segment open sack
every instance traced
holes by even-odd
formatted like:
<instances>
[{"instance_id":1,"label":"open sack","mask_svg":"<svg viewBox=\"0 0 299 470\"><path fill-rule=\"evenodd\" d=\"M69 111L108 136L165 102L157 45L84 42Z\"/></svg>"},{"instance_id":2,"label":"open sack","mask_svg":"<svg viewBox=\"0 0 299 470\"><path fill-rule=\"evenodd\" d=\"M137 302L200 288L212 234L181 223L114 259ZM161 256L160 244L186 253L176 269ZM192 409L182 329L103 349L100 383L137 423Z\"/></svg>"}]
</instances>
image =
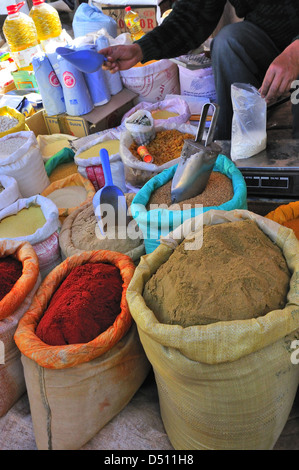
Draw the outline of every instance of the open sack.
<instances>
[{"instance_id":1,"label":"open sack","mask_svg":"<svg viewBox=\"0 0 299 470\"><path fill-rule=\"evenodd\" d=\"M36 441L39 450L72 450L79 449L89 440L128 403L143 382L149 371L150 367L138 338L137 331L129 311L126 299L126 292L135 268L133 261L127 256L109 251L100 250L85 252L68 258L58 266L46 277L36 294L30 307L20 323L15 335L15 341L21 352ZM36 329L52 296L61 283L76 266L98 262L111 264L119 268L123 282L120 314L116 318L112 326L88 343L72 344L61 346L50 346L41 341L36 334Z\"/></svg>"},{"instance_id":2,"label":"open sack","mask_svg":"<svg viewBox=\"0 0 299 470\"><path fill-rule=\"evenodd\" d=\"M294 401L299 381L299 367L291 361L292 343L299 335L299 299L297 285L299 266L299 243L293 231L265 218L245 210L222 211L210 210L192 220L188 220L167 237L155 251L141 259L127 291L127 299L131 313L137 325L140 338L146 354L153 367L159 394L161 416L168 436L175 449L184 450L265 450L273 448L286 422ZM183 241L182 232L192 238L202 224L211 225L241 220L254 220L258 226L282 251L292 276L285 307L257 318L235 321L220 321L211 324L186 327L160 323L152 310L147 307L143 297L144 286L161 265L167 261L176 247Z\"/></svg>"}]
</instances>

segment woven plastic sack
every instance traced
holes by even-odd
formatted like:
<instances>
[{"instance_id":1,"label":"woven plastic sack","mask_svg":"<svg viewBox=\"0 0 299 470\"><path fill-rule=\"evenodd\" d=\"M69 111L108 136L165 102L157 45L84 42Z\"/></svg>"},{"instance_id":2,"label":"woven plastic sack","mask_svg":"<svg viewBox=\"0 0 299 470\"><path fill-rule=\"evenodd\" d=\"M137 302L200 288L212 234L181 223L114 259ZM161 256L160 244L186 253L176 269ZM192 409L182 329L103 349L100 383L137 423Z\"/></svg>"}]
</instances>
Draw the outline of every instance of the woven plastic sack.
<instances>
[{"instance_id":1,"label":"woven plastic sack","mask_svg":"<svg viewBox=\"0 0 299 470\"><path fill-rule=\"evenodd\" d=\"M159 102L155 103L141 102L125 114L120 122L123 126L126 119L137 111L142 109L148 111L152 113L158 110L165 111L173 112L178 114L178 116L173 116L166 119L156 119L153 113L154 123L155 127L164 125L166 120L168 124L169 123L174 123L177 125L187 123L191 115L189 107L186 101L180 98L176 98L172 99L165 99Z\"/></svg>"},{"instance_id":2,"label":"woven plastic sack","mask_svg":"<svg viewBox=\"0 0 299 470\"><path fill-rule=\"evenodd\" d=\"M82 145L76 146L77 150L74 157L74 160L78 167L78 172L83 176L91 181L96 191L102 188L105 184L105 180L100 157L99 154L89 158L81 158L82 153L100 143L111 140L120 140L121 136L121 131L118 129L107 129L107 130L100 132L92 138L82 139ZM113 154L109 152L109 158L113 184L123 191L124 193L127 192L125 177L124 166L119 152Z\"/></svg>"},{"instance_id":3,"label":"woven plastic sack","mask_svg":"<svg viewBox=\"0 0 299 470\"><path fill-rule=\"evenodd\" d=\"M12 256L19 260L23 266L23 271L21 276L17 281L11 290L0 302L0 416L2 416L13 406L26 390L25 380L19 351L15 344L13 337L20 319L29 307L33 297L41 281L37 256L31 245L27 242L18 242L8 240L0 242L0 258L4 258L8 256Z\"/></svg>"},{"instance_id":4,"label":"woven plastic sack","mask_svg":"<svg viewBox=\"0 0 299 470\"><path fill-rule=\"evenodd\" d=\"M139 95L135 100L137 103L143 101L154 103L161 101L165 98L167 94L179 94L180 84L179 86L178 71L178 66L166 58L161 60L138 65L126 70L119 72L124 86Z\"/></svg>"},{"instance_id":5,"label":"woven plastic sack","mask_svg":"<svg viewBox=\"0 0 299 470\"><path fill-rule=\"evenodd\" d=\"M15 341L21 352L36 442L38 449L69 450L79 449L119 412L124 408L136 392L148 374L150 367L139 340L135 325L131 318L126 299L126 291L135 269L133 262L129 257L110 251L83 252L68 258L52 271L43 282L36 294L30 308L23 317L15 334ZM36 328L52 296L62 282L75 266L90 263L100 262L113 264L119 268L123 281L123 292L121 302L121 312L117 317L113 325L89 343L63 346L49 346L41 341L35 334Z\"/></svg>"},{"instance_id":6,"label":"woven plastic sack","mask_svg":"<svg viewBox=\"0 0 299 470\"><path fill-rule=\"evenodd\" d=\"M12 127L4 131L0 131L0 138L1 138L9 134L26 130L25 117L24 115L15 109L7 106L5 106L0 108L0 117L3 116L8 116L11 118L17 119L18 123Z\"/></svg>"},{"instance_id":7,"label":"woven plastic sack","mask_svg":"<svg viewBox=\"0 0 299 470\"><path fill-rule=\"evenodd\" d=\"M46 188L41 195L47 198L49 198L54 191L65 188L70 187L80 187L85 189L86 193L86 197L84 201L80 204L73 207L57 207L59 215L59 219L62 224L65 218L80 206L92 201L95 191L94 187L89 180L78 173L73 174L63 179L55 181Z\"/></svg>"},{"instance_id":8,"label":"woven plastic sack","mask_svg":"<svg viewBox=\"0 0 299 470\"><path fill-rule=\"evenodd\" d=\"M38 135L37 140L45 166L49 159L53 158L59 152L65 148L71 148L71 141L77 139L76 137L66 134L52 134L50 135Z\"/></svg>"},{"instance_id":9,"label":"woven plastic sack","mask_svg":"<svg viewBox=\"0 0 299 470\"><path fill-rule=\"evenodd\" d=\"M125 130L121 132L120 143L120 155L124 166L126 183L135 188L140 188L154 176L160 173L165 169L175 166L178 162L180 158L177 158L159 166L154 163L147 163L139 160L130 152L130 147L133 142L133 139L129 131ZM196 129L194 126L187 124L182 124L178 125L175 123L169 123L165 121L164 125L155 127L156 133L162 131L175 129L183 133L187 133L196 136Z\"/></svg>"},{"instance_id":10,"label":"woven plastic sack","mask_svg":"<svg viewBox=\"0 0 299 470\"><path fill-rule=\"evenodd\" d=\"M246 183L240 171L231 160L225 156L220 154L215 163L213 171L218 171L231 179L234 193L233 199L219 206L215 206L199 208L194 208L182 211L172 211L165 208L158 208L153 210L147 211L146 207L150 198L152 193L158 188L162 186L172 179L175 173L177 166L164 170L161 174L155 176L140 189L133 200L131 208L132 214L143 234L144 238L146 253L150 253L158 247L160 243L160 237L166 235L187 220L212 209L225 210L229 211L235 209L247 209L247 190Z\"/></svg>"},{"instance_id":11,"label":"woven plastic sack","mask_svg":"<svg viewBox=\"0 0 299 470\"><path fill-rule=\"evenodd\" d=\"M57 232L60 228L61 224L59 220L58 210L54 203L47 198L40 195L32 196L33 197L19 199L11 205L0 211L0 221L6 217L17 214L20 211L31 206L40 206L46 220L45 224L39 228L32 234L27 236L11 238L12 240L19 241L26 241L32 245L38 256L40 267L40 272L43 279L52 268L61 262L61 258ZM5 238L0 238L0 242L5 240Z\"/></svg>"},{"instance_id":12,"label":"woven plastic sack","mask_svg":"<svg viewBox=\"0 0 299 470\"><path fill-rule=\"evenodd\" d=\"M21 193L20 193L17 181L12 177L4 175L0 175L0 183L4 188L4 189L0 194L0 210L1 210L13 203L18 199L22 197Z\"/></svg>"},{"instance_id":13,"label":"woven plastic sack","mask_svg":"<svg viewBox=\"0 0 299 470\"><path fill-rule=\"evenodd\" d=\"M265 217L293 230L297 238L299 238L299 201L294 201L287 204L281 205L274 210L267 214Z\"/></svg>"},{"instance_id":14,"label":"woven plastic sack","mask_svg":"<svg viewBox=\"0 0 299 470\"><path fill-rule=\"evenodd\" d=\"M145 254L144 242L142 237L135 237L132 241L129 237L120 239L111 239L102 235L97 225L97 220L94 213L94 208L91 201L73 212L65 220L59 234L59 242L61 250L61 254L64 259L75 254L83 253L83 251L100 250L108 250L123 253L130 257L135 263L139 262L141 256ZM132 193L125 194L128 208L134 196ZM79 241L74 239L74 228L77 234L80 232L80 227L82 227L82 237ZM131 231L134 231L136 224L134 220L129 222L134 224ZM87 244L86 240L87 234L92 243Z\"/></svg>"},{"instance_id":15,"label":"woven plastic sack","mask_svg":"<svg viewBox=\"0 0 299 470\"><path fill-rule=\"evenodd\" d=\"M3 143L9 146L12 144L14 139L24 138L24 144L20 146L9 155L2 156L0 163L0 174L13 177L17 182L21 193L24 198L30 197L41 193L50 183L50 182L46 173L41 153L35 136L32 131L23 131L6 135L0 139L0 148Z\"/></svg>"},{"instance_id":16,"label":"woven plastic sack","mask_svg":"<svg viewBox=\"0 0 299 470\"><path fill-rule=\"evenodd\" d=\"M299 269L299 242L291 230L252 212L240 210L228 211L210 210L192 220L188 220L171 234L152 254L142 257L127 291L127 299L131 313L137 325L140 338L146 354L153 367L158 388L161 416L168 436L174 448L180 450L268 450L273 448L286 422L294 401L299 381L299 367L292 363L293 341L299 334L299 298L297 284ZM254 220L265 234L281 248L292 275L285 309L272 311L264 316L253 319L238 321L222 321L210 324L184 328L179 325L160 324L154 313L146 305L142 296L144 285L162 264L168 260L176 246L182 242L181 233L188 233L191 240L190 226L195 231L205 225L238 221L245 219Z\"/></svg>"}]
</instances>

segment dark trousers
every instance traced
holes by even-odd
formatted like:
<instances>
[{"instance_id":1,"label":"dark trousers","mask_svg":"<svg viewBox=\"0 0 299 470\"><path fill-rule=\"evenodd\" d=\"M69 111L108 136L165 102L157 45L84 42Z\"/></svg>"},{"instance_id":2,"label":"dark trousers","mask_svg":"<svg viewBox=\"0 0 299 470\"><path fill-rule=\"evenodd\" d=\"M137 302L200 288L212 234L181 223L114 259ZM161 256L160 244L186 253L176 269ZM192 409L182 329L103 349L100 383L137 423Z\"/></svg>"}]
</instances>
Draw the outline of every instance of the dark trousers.
<instances>
[{"instance_id":1,"label":"dark trousers","mask_svg":"<svg viewBox=\"0 0 299 470\"><path fill-rule=\"evenodd\" d=\"M211 46L212 60L217 96L217 102L220 107L220 111L215 135L215 139L222 140L231 140L231 126L233 113L231 99L231 85L234 83L249 83L259 89L263 81L266 72L271 63L281 52L263 30L248 21L242 21L242 22L230 24L221 29L213 41ZM292 105L293 111L293 138L299 138L299 104Z\"/></svg>"}]
</instances>

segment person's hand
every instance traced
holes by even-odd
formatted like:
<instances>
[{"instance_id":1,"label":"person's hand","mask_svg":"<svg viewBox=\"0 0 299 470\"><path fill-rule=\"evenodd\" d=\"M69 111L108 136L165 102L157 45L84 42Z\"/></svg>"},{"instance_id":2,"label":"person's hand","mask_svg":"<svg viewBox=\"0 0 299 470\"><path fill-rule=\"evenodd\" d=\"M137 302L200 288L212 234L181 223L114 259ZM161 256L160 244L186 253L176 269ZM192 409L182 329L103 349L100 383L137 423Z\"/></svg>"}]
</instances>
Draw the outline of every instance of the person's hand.
<instances>
[{"instance_id":1,"label":"person's hand","mask_svg":"<svg viewBox=\"0 0 299 470\"><path fill-rule=\"evenodd\" d=\"M299 40L296 40L281 53L271 64L267 71L260 89L261 95L268 103L284 95L290 91L292 82L298 78L299 74Z\"/></svg>"},{"instance_id":2,"label":"person's hand","mask_svg":"<svg viewBox=\"0 0 299 470\"><path fill-rule=\"evenodd\" d=\"M130 45L120 45L112 46L102 49L98 52L102 54L106 57L106 62L105 60L102 66L104 70L108 70L112 73L116 73L117 71L129 69L141 61L143 56L141 48L138 44L134 44Z\"/></svg>"}]
</instances>

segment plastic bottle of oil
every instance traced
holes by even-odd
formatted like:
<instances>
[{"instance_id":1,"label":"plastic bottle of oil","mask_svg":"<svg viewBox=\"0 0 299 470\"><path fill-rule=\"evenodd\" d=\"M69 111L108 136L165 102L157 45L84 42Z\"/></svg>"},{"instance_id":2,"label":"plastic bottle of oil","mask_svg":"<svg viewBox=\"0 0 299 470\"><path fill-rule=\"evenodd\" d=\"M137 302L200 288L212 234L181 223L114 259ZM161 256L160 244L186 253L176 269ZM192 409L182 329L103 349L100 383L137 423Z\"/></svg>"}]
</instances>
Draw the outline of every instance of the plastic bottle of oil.
<instances>
[{"instance_id":1,"label":"plastic bottle of oil","mask_svg":"<svg viewBox=\"0 0 299 470\"><path fill-rule=\"evenodd\" d=\"M58 37L62 32L62 27L60 19L58 12L55 8L50 5L45 3L45 0L33 0L33 5L30 11L29 15L33 20L35 24L39 40L44 41L49 39Z\"/></svg>"},{"instance_id":2,"label":"plastic bottle of oil","mask_svg":"<svg viewBox=\"0 0 299 470\"><path fill-rule=\"evenodd\" d=\"M3 25L3 32L11 53L11 55L15 62L19 70L33 70L32 63L32 59L35 54L40 52L39 42L35 25L32 19L26 14L19 11L25 4L24 1L17 4L11 5L7 7L8 16L6 18Z\"/></svg>"},{"instance_id":3,"label":"plastic bottle of oil","mask_svg":"<svg viewBox=\"0 0 299 470\"><path fill-rule=\"evenodd\" d=\"M128 28L132 38L134 41L139 39L143 36L145 35L145 34L141 27L140 22L140 18L137 12L133 11L129 5L125 9L126 13L124 17L124 20L127 27Z\"/></svg>"}]
</instances>

